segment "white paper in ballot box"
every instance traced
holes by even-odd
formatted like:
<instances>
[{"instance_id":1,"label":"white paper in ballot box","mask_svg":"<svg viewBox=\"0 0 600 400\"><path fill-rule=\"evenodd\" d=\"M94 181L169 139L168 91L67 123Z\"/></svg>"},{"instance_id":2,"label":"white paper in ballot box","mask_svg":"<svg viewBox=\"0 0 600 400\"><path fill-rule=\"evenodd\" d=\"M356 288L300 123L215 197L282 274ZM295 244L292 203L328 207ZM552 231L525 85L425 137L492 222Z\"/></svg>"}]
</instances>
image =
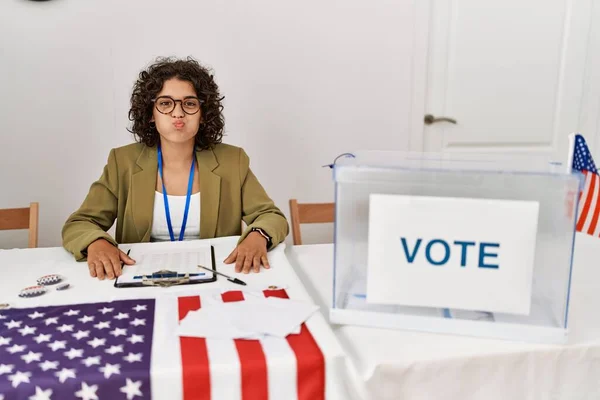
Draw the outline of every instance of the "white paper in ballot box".
<instances>
[{"instance_id":1,"label":"white paper in ballot box","mask_svg":"<svg viewBox=\"0 0 600 400\"><path fill-rule=\"evenodd\" d=\"M539 202L532 201L370 194L367 303L458 309L526 315L530 314L534 260L539 211Z\"/></svg>"}]
</instances>

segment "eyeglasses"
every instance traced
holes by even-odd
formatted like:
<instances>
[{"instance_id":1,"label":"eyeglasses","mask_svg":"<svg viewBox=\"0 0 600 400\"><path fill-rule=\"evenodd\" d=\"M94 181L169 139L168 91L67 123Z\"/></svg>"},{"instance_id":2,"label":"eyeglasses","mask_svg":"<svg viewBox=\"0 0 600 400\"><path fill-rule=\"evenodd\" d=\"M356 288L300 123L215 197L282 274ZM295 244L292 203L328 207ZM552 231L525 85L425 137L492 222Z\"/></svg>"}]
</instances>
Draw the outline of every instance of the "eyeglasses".
<instances>
[{"instance_id":1,"label":"eyeglasses","mask_svg":"<svg viewBox=\"0 0 600 400\"><path fill-rule=\"evenodd\" d=\"M187 114L191 115L195 114L199 112L202 101L196 97L187 97L182 100L176 100L168 96L161 96L157 98L152 100L155 104L156 110L163 114L169 114L175 109L176 103L180 102L182 110Z\"/></svg>"}]
</instances>

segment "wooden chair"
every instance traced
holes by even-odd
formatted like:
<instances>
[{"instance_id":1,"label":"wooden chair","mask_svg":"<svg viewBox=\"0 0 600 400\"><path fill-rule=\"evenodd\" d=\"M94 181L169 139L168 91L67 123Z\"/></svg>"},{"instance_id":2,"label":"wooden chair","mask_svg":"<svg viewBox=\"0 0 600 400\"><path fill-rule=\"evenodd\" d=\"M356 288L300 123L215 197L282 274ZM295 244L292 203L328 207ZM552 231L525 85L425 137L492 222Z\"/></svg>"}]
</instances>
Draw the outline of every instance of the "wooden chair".
<instances>
[{"instance_id":1,"label":"wooden chair","mask_svg":"<svg viewBox=\"0 0 600 400\"><path fill-rule=\"evenodd\" d=\"M305 223L330 223L334 222L335 214L335 203L305 203L301 204L297 202L297 199L290 199L289 203L291 219L293 242L294 245L301 245L302 241L300 228L300 224Z\"/></svg>"},{"instance_id":2,"label":"wooden chair","mask_svg":"<svg viewBox=\"0 0 600 400\"><path fill-rule=\"evenodd\" d=\"M39 209L39 203L35 202L31 202L29 207L24 208L4 209L0 209L0 230L29 229L29 239L28 248L36 248L38 243L38 231Z\"/></svg>"}]
</instances>

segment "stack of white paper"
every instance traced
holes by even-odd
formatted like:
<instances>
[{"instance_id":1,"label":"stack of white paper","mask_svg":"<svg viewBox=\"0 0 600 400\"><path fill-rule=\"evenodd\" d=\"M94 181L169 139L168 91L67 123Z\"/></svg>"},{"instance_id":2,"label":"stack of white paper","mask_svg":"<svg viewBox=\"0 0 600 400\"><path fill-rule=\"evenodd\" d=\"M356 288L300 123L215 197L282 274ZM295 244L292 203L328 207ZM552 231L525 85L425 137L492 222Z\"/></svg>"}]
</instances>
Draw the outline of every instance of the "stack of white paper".
<instances>
[{"instance_id":1,"label":"stack of white paper","mask_svg":"<svg viewBox=\"0 0 600 400\"><path fill-rule=\"evenodd\" d=\"M213 273L209 271L199 269L198 265L212 267L213 263L210 243L199 241L183 241L179 242L162 242L142 243L132 244L130 256L137 261L134 265L128 265L123 268L123 273L118 279L117 284L128 283L141 283L143 278L161 270L168 270L176 272L179 274L194 274L189 280L209 280L213 278Z\"/></svg>"},{"instance_id":2,"label":"stack of white paper","mask_svg":"<svg viewBox=\"0 0 600 400\"><path fill-rule=\"evenodd\" d=\"M195 337L225 339L259 339L268 336L285 337L291 334L296 334L300 333L301 324L305 322L312 314L318 310L318 306L292 300L272 297L266 298L247 295L244 301L217 303L212 302L202 306L199 310L189 312L180 323L178 330L178 335Z\"/></svg>"}]
</instances>

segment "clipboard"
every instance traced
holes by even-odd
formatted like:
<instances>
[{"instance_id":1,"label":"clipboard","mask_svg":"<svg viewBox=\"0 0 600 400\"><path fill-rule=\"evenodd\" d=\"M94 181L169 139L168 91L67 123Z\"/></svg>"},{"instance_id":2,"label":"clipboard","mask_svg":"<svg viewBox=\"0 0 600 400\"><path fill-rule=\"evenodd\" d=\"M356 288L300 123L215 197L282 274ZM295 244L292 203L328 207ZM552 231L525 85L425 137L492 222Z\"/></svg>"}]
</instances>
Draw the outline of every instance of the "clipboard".
<instances>
[{"instance_id":1,"label":"clipboard","mask_svg":"<svg viewBox=\"0 0 600 400\"><path fill-rule=\"evenodd\" d=\"M139 276L139 281L133 282L119 282L119 276L115 280L113 286L117 288L148 287L167 287L194 284L198 284L215 282L217 279L217 274L213 273L211 278L205 278L193 279L195 274L185 273L180 273L167 269L161 269L156 271L155 271L150 275L145 275ZM211 263L210 268L214 271L216 271L215 255L214 246L210 245ZM123 264L122 268L124 269L128 267L127 265ZM201 269L198 269L198 275L201 275Z\"/></svg>"}]
</instances>

